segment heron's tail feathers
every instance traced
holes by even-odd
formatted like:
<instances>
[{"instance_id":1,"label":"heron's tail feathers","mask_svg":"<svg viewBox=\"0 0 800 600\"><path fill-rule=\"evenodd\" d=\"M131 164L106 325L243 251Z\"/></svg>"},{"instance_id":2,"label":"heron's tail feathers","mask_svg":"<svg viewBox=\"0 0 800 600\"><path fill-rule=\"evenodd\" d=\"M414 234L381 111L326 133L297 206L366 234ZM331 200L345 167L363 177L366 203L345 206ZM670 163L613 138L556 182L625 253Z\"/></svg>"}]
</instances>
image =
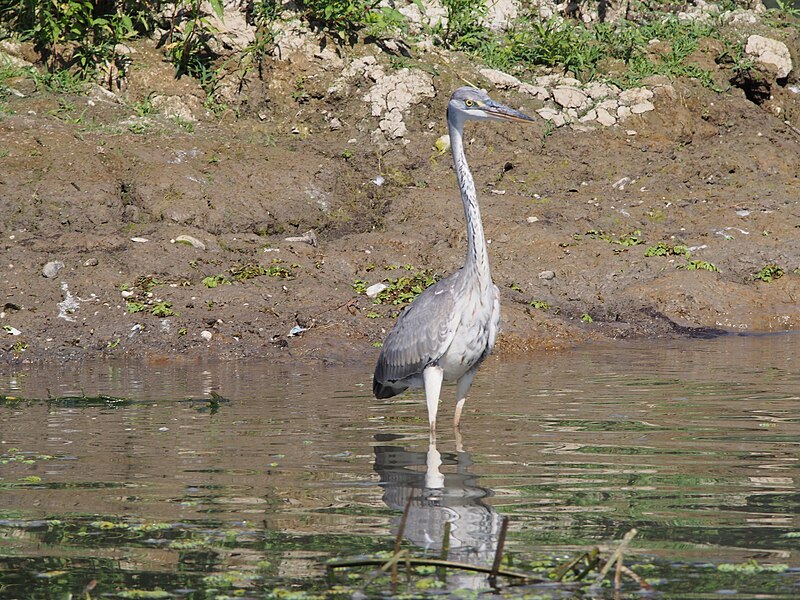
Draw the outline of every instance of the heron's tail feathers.
<instances>
[{"instance_id":1,"label":"heron's tail feathers","mask_svg":"<svg viewBox=\"0 0 800 600\"><path fill-rule=\"evenodd\" d=\"M374 378L373 381L373 390L374 396L378 399L385 399L390 398L399 394L406 390L408 386L397 383L394 384L390 383L383 383Z\"/></svg>"}]
</instances>

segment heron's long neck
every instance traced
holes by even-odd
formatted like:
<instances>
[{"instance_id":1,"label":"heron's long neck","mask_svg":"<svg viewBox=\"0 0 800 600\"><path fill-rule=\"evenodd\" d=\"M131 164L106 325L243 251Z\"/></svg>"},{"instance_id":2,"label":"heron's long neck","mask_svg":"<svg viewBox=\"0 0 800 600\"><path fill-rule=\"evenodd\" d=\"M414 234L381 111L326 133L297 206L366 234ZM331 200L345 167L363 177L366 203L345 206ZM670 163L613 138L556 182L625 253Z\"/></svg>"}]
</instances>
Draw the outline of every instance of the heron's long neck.
<instances>
[{"instance_id":1,"label":"heron's long neck","mask_svg":"<svg viewBox=\"0 0 800 600\"><path fill-rule=\"evenodd\" d=\"M491 281L487 247L473 178L467 163L463 146L463 123L455 123L448 119L449 133L457 180L460 190L465 213L467 232L467 242L468 246L465 266L475 268L480 276L484 277Z\"/></svg>"}]
</instances>

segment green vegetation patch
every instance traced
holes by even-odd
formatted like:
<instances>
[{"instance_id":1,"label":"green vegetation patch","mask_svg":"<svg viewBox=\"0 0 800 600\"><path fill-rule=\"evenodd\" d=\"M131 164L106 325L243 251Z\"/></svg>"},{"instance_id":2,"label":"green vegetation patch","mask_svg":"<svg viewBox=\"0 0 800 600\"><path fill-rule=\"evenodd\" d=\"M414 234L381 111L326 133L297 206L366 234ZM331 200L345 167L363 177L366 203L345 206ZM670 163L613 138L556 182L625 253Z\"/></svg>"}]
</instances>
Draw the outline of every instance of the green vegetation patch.
<instances>
[{"instance_id":1,"label":"green vegetation patch","mask_svg":"<svg viewBox=\"0 0 800 600\"><path fill-rule=\"evenodd\" d=\"M786 275L784 269L776 264L768 264L761 269L754 275L754 279L769 283Z\"/></svg>"},{"instance_id":2,"label":"green vegetation patch","mask_svg":"<svg viewBox=\"0 0 800 600\"><path fill-rule=\"evenodd\" d=\"M688 258L691 255L687 246L683 244L676 244L672 245L665 242L659 242L656 245L648 247L645 253L645 257L668 256L684 256Z\"/></svg>"},{"instance_id":3,"label":"green vegetation patch","mask_svg":"<svg viewBox=\"0 0 800 600\"><path fill-rule=\"evenodd\" d=\"M289 280L296 278L295 270L300 266L295 264L288 266L280 259L273 259L269 265L265 266L257 263L251 262L235 265L229 268L227 274L220 274L204 277L201 281L203 285L209 288L215 288L221 285L229 285L235 282L243 282L252 279L264 276Z\"/></svg>"},{"instance_id":4,"label":"green vegetation patch","mask_svg":"<svg viewBox=\"0 0 800 600\"><path fill-rule=\"evenodd\" d=\"M409 274L394 278L386 277L382 281L387 287L374 298L374 304L383 305L405 306L411 302L426 289L438 281L440 277L431 269L424 269L418 270L411 265L401 267ZM368 286L367 282L363 280L357 280L351 285L358 294L365 294ZM395 266L386 266L387 271L399 268Z\"/></svg>"}]
</instances>

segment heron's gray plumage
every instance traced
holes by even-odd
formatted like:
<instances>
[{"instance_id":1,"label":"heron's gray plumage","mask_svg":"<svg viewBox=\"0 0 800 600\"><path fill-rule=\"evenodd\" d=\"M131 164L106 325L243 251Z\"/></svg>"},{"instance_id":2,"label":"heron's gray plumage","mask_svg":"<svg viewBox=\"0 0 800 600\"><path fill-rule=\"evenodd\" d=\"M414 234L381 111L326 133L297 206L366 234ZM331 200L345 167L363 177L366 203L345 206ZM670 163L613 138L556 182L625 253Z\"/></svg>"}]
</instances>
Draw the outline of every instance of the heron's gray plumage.
<instances>
[{"instance_id":1,"label":"heron's gray plumage","mask_svg":"<svg viewBox=\"0 0 800 600\"><path fill-rule=\"evenodd\" d=\"M463 149L463 127L466 120L494 120L531 121L530 117L493 101L481 90L464 86L454 92L448 104L447 116L451 147L467 225L467 254L464 267L425 290L401 315L392 331L386 337L374 374L373 389L376 398L387 398L400 393L409 387L426 386L430 426L434 430L439 390L442 381L458 381L455 423L459 422L461 410L476 370L491 351L496 339L500 318L498 290L492 282L487 250L474 183Z\"/></svg>"}]
</instances>

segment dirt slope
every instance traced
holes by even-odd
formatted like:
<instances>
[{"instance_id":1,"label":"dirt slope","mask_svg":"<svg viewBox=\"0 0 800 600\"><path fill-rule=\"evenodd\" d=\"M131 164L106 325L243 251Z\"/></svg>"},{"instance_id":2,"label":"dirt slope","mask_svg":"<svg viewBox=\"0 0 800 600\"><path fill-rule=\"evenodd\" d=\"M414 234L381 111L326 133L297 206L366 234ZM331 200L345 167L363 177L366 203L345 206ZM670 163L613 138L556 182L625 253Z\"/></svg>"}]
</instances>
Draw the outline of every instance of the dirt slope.
<instances>
[{"instance_id":1,"label":"dirt slope","mask_svg":"<svg viewBox=\"0 0 800 600\"><path fill-rule=\"evenodd\" d=\"M107 355L172 359L270 357L276 360L371 361L398 308L376 304L352 287L358 280L370 284L428 269L441 276L459 267L465 251L464 218L448 153L438 152L435 141L445 133L444 106L461 77L486 86L493 97L534 115L543 103L515 90L495 90L465 56L441 62L433 79L434 97L424 98L406 112L404 141L375 143L376 124L358 83L346 94L326 94L338 74L311 59L273 65L262 90L248 89L249 111L215 116L200 109L197 123L142 111L142 102L154 89L196 108L201 92L183 79L177 82L159 54L142 42L135 73L125 94L55 95L20 79L0 121L0 324L11 330L0 336L4 361L48 360ZM504 319L498 354L562 347L600 338L778 331L800 327L800 198L797 94L775 87L783 112L750 101L742 89L727 84L721 93L687 80L675 81L652 99L656 110L632 116L620 125L588 131L548 127L543 120L532 126L468 125L467 152L479 192L495 280L501 291ZM657 243L688 246L692 255L644 256ZM768 283L753 277L768 264L780 265L785 275ZM314 229L319 246L286 239ZM43 267L53 260L65 265L52 277L43 276ZM690 270L692 260L712 263L719 271ZM733 75L716 65L715 77L724 82ZM289 93L302 75L305 95ZM203 246L174 240L190 235Z\"/></svg>"}]
</instances>

